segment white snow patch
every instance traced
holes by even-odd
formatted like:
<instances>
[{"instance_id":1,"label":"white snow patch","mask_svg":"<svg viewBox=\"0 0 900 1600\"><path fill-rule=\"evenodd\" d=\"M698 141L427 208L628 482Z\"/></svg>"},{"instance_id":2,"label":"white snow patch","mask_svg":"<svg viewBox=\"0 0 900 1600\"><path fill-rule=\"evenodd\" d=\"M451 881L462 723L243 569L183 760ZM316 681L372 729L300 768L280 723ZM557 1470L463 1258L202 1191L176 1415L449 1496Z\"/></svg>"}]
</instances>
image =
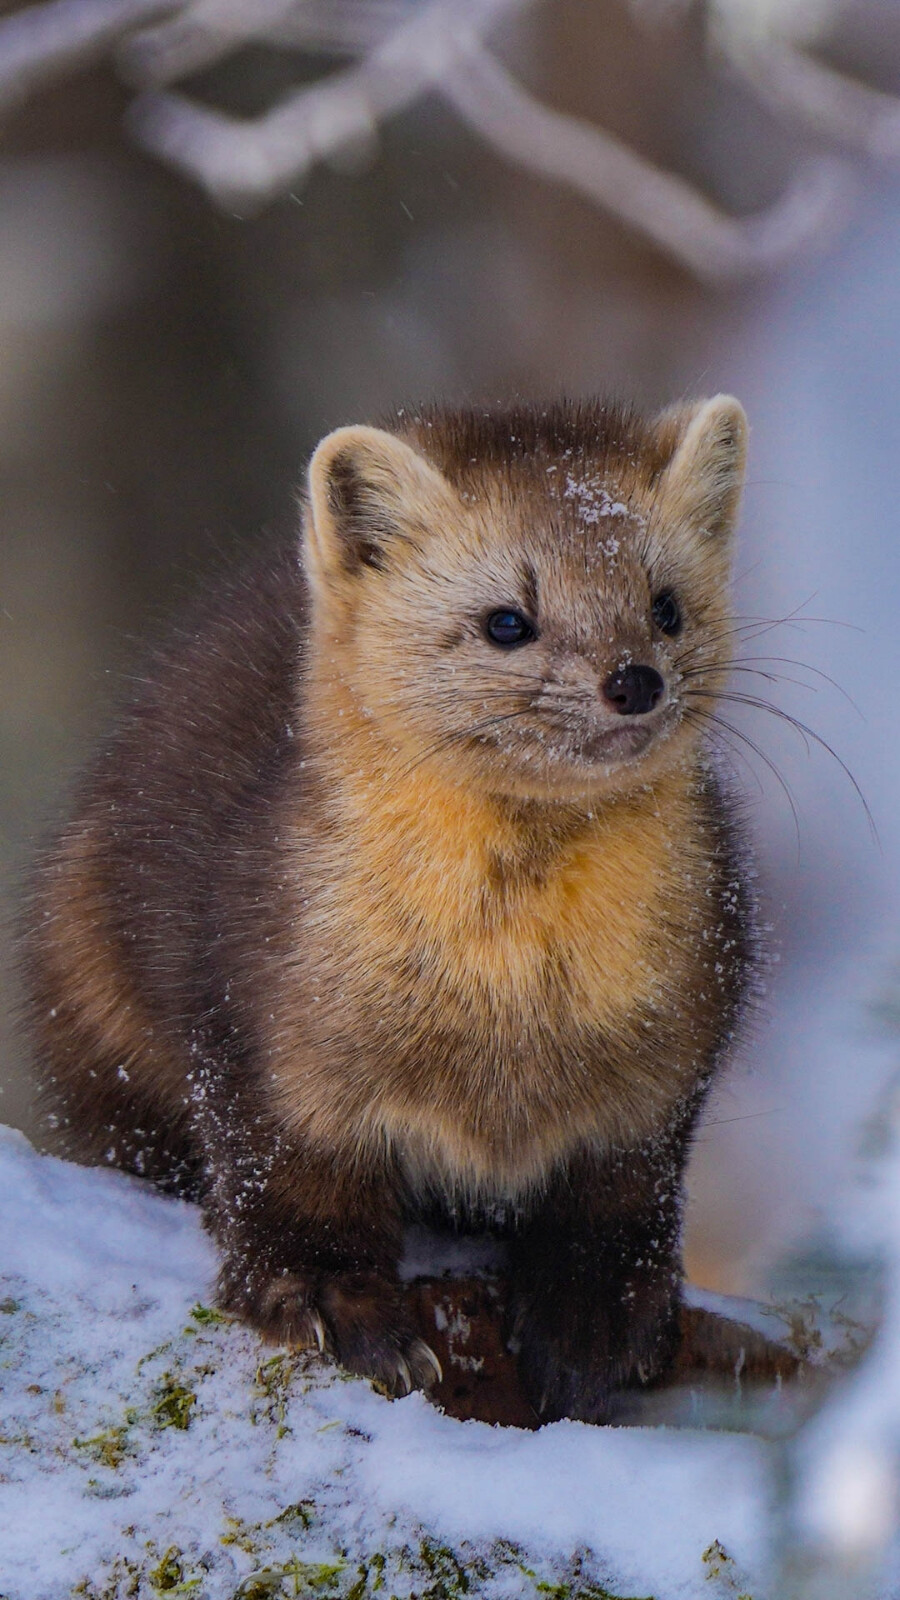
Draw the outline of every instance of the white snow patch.
<instances>
[{"instance_id":1,"label":"white snow patch","mask_svg":"<svg viewBox=\"0 0 900 1600\"><path fill-rule=\"evenodd\" d=\"M876 1564L881 1555L895 1583L900 1581L900 1371L900 1093L896 1088L883 1113L880 1135L883 1148L862 1165L857 1186L842 1211L844 1242L862 1254L879 1253L884 1267L884 1307L881 1325L863 1363L836 1388L795 1444L795 1467L798 1483L794 1515L796 1534L827 1565L863 1563Z\"/></svg>"},{"instance_id":2,"label":"white snow patch","mask_svg":"<svg viewBox=\"0 0 900 1600\"><path fill-rule=\"evenodd\" d=\"M0 1591L7 1600L62 1600L76 1590L90 1600L178 1591L216 1600L253 1593L373 1596L382 1561L387 1597L454 1595L454 1561L465 1564L470 1594L537 1599L540 1585L572 1581L571 1595L592 1592L680 1600L765 1596L774 1446L750 1435L655 1428L602 1428L562 1421L534 1433L452 1420L417 1395L393 1403L320 1360L265 1347L251 1331L208 1310L216 1260L196 1208L161 1196L138 1180L37 1155L20 1135L0 1129L0 1364L3 1374L0 1440Z\"/></svg>"}]
</instances>

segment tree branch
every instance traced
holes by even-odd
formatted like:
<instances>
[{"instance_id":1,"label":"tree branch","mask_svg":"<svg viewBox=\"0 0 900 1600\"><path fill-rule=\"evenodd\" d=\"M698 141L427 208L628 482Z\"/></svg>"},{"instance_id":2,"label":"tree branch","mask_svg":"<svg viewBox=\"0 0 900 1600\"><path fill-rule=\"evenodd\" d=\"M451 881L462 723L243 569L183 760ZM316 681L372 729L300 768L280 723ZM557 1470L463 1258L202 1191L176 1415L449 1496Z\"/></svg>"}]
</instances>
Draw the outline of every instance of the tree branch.
<instances>
[{"instance_id":1,"label":"tree branch","mask_svg":"<svg viewBox=\"0 0 900 1600\"><path fill-rule=\"evenodd\" d=\"M716 30L712 37L713 48L774 113L800 123L826 139L837 141L868 159L894 163L900 156L900 97L879 91L818 61L787 41L745 35L732 28Z\"/></svg>"},{"instance_id":2,"label":"tree branch","mask_svg":"<svg viewBox=\"0 0 900 1600\"><path fill-rule=\"evenodd\" d=\"M439 85L442 93L487 142L513 162L570 187L603 207L703 278L719 280L747 277L779 266L805 246L824 237L837 224L847 196L847 173L834 162L822 159L811 164L772 207L747 219L732 219L681 179L652 165L606 131L540 104L497 61L473 41L462 68L452 71Z\"/></svg>"},{"instance_id":3,"label":"tree branch","mask_svg":"<svg viewBox=\"0 0 900 1600\"><path fill-rule=\"evenodd\" d=\"M742 278L777 268L793 256L825 240L842 222L850 187L847 171L825 157L811 162L772 206L747 218L730 217L679 176L660 170L606 131L540 103L485 47L484 40L498 17L523 10L530 0L264 0L44 0L0 20L0 110L63 74L115 50L123 73L143 89L129 110L129 126L139 143L198 182L225 207L256 207L296 186L317 162L333 158L349 147L370 145L380 123L400 113L428 92L437 91L490 147L509 161L577 191L699 276L714 281ZM900 154L900 102L818 63L787 36L775 38L773 14L762 19L752 2L710 0L709 35L714 47L769 106L868 156L886 160ZM351 64L295 92L259 118L238 120L164 86L220 60L251 40L348 57Z\"/></svg>"},{"instance_id":4,"label":"tree branch","mask_svg":"<svg viewBox=\"0 0 900 1600\"><path fill-rule=\"evenodd\" d=\"M441 79L502 12L520 9L523 0L482 0L469 8L467 29L460 28L460 0L437 0L398 28L361 61L291 95L264 116L244 122L200 106L180 95L147 93L134 102L129 119L133 134L145 147L198 180L223 204L258 205L296 185L315 163L360 140L370 140L379 123L404 110Z\"/></svg>"},{"instance_id":5,"label":"tree branch","mask_svg":"<svg viewBox=\"0 0 900 1600\"><path fill-rule=\"evenodd\" d=\"M110 45L137 25L171 11L177 0L49 0L43 4L33 5L0 19L0 110L25 99L37 89L72 70L102 56Z\"/></svg>"},{"instance_id":6,"label":"tree branch","mask_svg":"<svg viewBox=\"0 0 900 1600\"><path fill-rule=\"evenodd\" d=\"M365 56L411 16L410 0L304 0L196 0L158 26L139 29L119 52L128 75L146 87L160 87L201 68L207 68L248 41L264 39L278 46L352 57Z\"/></svg>"}]
</instances>

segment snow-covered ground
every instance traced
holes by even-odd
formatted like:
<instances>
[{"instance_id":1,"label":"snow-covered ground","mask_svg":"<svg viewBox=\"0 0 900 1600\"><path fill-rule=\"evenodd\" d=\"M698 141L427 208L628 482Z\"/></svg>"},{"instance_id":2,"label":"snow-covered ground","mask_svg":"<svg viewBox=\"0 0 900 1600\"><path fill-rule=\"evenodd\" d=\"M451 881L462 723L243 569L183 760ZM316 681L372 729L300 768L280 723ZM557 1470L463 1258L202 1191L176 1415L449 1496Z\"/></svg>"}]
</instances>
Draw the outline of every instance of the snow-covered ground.
<instances>
[{"instance_id":1,"label":"snow-covered ground","mask_svg":"<svg viewBox=\"0 0 900 1600\"><path fill-rule=\"evenodd\" d=\"M181 1593L214 1600L309 1594L447 1599L460 1595L731 1600L772 1595L771 1540L785 1459L780 1445L748 1434L654 1428L599 1428L563 1421L534 1433L449 1419L417 1395L392 1403L312 1357L275 1350L209 1309L215 1258L196 1209L121 1175L38 1156L20 1134L2 1129L0 1139L0 1593L4 1600L107 1600ZM883 1476L873 1489L882 1523L891 1481ZM825 1428L829 1449L841 1436L841 1407Z\"/></svg>"},{"instance_id":2,"label":"snow-covered ground","mask_svg":"<svg viewBox=\"0 0 900 1600\"><path fill-rule=\"evenodd\" d=\"M267 1349L244 1328L218 1320L207 1309L215 1263L196 1210L115 1173L88 1170L35 1154L21 1135L6 1130L0 1143L3 1385L0 1592L11 1600L184 1592L219 1598L304 1593L310 1587L362 1597L383 1577L386 1594L451 1595L466 1592L537 1596L540 1584L570 1581L580 1552L586 1594L675 1597L731 1595L758 1583L765 1560L767 1445L751 1436L590 1427L565 1421L534 1433L450 1420L417 1395L391 1404L362 1381L344 1379L320 1362Z\"/></svg>"}]
</instances>

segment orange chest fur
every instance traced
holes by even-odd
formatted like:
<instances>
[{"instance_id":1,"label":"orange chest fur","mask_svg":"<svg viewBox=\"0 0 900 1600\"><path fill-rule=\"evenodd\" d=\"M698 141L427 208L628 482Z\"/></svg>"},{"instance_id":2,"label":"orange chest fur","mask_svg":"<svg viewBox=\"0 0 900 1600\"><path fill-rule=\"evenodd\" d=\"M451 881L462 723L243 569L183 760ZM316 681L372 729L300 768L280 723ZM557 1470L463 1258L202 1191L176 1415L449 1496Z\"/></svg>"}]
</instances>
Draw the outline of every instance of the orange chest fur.
<instances>
[{"instance_id":1,"label":"orange chest fur","mask_svg":"<svg viewBox=\"0 0 900 1600\"><path fill-rule=\"evenodd\" d=\"M277 1070L282 1111L307 1133L375 1151L389 1146L406 1168L448 1187L511 1193L534 1181L569 1147L583 1140L623 1138L655 1126L684 1085L684 1063L644 1045L647 1014L690 988L685 954L697 945L698 897L685 890L684 816L673 798L662 816L657 796L649 791L543 839L466 800L436 798L423 789L414 809L395 794L381 806L360 803L355 816L337 815L328 830L329 858L308 902L313 916L305 929L314 958L314 991L301 996L280 1038L308 1041L300 1056L280 1054Z\"/></svg>"},{"instance_id":2,"label":"orange chest fur","mask_svg":"<svg viewBox=\"0 0 900 1600\"><path fill-rule=\"evenodd\" d=\"M366 811L356 849L348 852L340 875L334 910L364 960L380 974L389 995L393 974L414 964L423 982L430 977L441 985L445 999L462 999L474 1010L521 1020L532 1016L552 989L563 994L572 1025L613 1029L623 1014L648 997L657 964L661 920L671 916L682 857L651 796L645 795L583 820L567 837L538 839L462 797L422 794L414 811L398 803Z\"/></svg>"}]
</instances>

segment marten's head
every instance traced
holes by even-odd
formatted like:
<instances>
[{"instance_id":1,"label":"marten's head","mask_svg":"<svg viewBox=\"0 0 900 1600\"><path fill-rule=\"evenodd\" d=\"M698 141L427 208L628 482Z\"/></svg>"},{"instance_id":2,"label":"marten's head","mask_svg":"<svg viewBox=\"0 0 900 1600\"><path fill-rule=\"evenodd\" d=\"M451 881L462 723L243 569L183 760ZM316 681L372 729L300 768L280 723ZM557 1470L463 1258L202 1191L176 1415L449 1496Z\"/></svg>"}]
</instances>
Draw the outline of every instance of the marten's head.
<instances>
[{"instance_id":1,"label":"marten's head","mask_svg":"<svg viewBox=\"0 0 900 1600\"><path fill-rule=\"evenodd\" d=\"M719 396L644 420L623 409L593 403L491 412L437 410L398 419L388 431L363 426L342 428L322 440L310 464L305 560L313 598L316 671L340 685L407 771L421 765L487 793L572 800L632 789L693 753L730 661L729 584L732 539L746 458L746 418L735 398Z\"/></svg>"}]
</instances>

